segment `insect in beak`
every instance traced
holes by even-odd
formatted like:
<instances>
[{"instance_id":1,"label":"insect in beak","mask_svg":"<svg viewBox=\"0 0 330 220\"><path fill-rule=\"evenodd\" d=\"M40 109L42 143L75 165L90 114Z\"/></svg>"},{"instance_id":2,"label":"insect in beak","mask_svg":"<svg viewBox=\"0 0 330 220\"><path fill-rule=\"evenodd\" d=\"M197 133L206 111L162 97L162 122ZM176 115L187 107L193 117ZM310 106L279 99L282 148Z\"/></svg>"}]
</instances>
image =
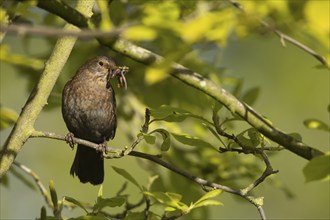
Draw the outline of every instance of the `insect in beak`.
<instances>
[{"instance_id":1,"label":"insect in beak","mask_svg":"<svg viewBox=\"0 0 330 220\"><path fill-rule=\"evenodd\" d=\"M129 67L125 66L115 66L117 67L113 70L110 70L109 77L111 79L117 76L118 76L118 87L120 88L124 87L126 91L127 89L127 82L124 74L125 74L129 71Z\"/></svg>"}]
</instances>

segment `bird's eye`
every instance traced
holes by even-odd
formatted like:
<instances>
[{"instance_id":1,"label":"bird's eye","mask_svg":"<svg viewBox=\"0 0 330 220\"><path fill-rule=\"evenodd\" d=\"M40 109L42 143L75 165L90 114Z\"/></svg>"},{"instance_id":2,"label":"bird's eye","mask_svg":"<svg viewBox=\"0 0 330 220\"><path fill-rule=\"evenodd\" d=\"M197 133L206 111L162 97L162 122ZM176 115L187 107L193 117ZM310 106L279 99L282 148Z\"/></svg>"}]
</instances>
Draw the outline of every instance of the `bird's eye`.
<instances>
[{"instance_id":1,"label":"bird's eye","mask_svg":"<svg viewBox=\"0 0 330 220\"><path fill-rule=\"evenodd\" d=\"M97 63L101 66L103 66L105 64L101 61L100 61Z\"/></svg>"}]
</instances>

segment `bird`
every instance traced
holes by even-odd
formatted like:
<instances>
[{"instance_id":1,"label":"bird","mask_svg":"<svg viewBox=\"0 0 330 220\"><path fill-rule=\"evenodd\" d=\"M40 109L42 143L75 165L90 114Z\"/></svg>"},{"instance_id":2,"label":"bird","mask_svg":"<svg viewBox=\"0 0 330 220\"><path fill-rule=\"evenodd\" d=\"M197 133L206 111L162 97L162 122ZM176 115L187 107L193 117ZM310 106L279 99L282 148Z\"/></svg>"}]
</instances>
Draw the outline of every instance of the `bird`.
<instances>
[{"instance_id":1,"label":"bird","mask_svg":"<svg viewBox=\"0 0 330 220\"><path fill-rule=\"evenodd\" d=\"M120 74L120 81L127 82L121 70L111 58L104 56L97 56L84 64L78 69L76 73L65 85L62 94L62 115L69 132L67 137L72 136L99 144L102 148L106 147L107 140L115 138L117 125L116 102L115 93L113 88L109 82L109 80ZM76 175L82 183L89 183L93 185L98 185L103 183L104 179L104 164L102 151L79 144L78 145L74 160L69 173L74 177Z\"/></svg>"}]
</instances>

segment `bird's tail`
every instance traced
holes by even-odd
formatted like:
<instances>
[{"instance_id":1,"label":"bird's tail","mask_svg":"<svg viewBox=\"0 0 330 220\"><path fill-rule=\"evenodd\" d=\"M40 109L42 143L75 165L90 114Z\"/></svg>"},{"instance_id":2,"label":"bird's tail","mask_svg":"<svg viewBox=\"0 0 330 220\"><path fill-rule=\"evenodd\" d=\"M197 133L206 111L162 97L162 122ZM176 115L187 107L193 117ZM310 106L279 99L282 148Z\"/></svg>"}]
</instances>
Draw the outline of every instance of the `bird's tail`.
<instances>
[{"instance_id":1,"label":"bird's tail","mask_svg":"<svg viewBox=\"0 0 330 220\"><path fill-rule=\"evenodd\" d=\"M78 145L77 150L74 161L70 170L70 173L72 176L77 175L79 179L82 183L86 183L89 182L94 185L97 185L103 183L104 177L104 164L101 152L97 152L96 150L89 147L87 147L83 145Z\"/></svg>"}]
</instances>

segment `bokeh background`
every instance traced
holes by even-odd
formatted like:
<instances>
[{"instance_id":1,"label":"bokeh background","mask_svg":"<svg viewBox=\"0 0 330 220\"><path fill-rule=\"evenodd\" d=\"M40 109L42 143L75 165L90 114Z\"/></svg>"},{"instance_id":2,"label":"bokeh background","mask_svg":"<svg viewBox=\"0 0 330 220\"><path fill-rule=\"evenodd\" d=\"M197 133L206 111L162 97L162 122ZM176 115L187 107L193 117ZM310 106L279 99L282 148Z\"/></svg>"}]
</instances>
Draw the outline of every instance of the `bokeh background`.
<instances>
[{"instance_id":1,"label":"bokeh background","mask_svg":"<svg viewBox=\"0 0 330 220\"><path fill-rule=\"evenodd\" d=\"M323 151L329 151L329 132L307 129L302 122L308 118L317 118L326 122L330 121L327 107L330 101L329 94L330 77L327 69L317 68L318 62L307 53L289 44L283 48L278 38L270 34L261 35L255 34L242 38L230 37L225 47L221 49L218 65L225 70L226 77L238 78L243 81L243 91L255 87L260 87L260 94L253 108L268 118L278 127L287 132L297 132L302 136L304 142ZM302 170L307 161L287 151L282 151L270 157L273 167L281 172L270 178L277 180L270 184L266 181L254 191L255 195L264 195L264 208L268 219L330 219L329 181L305 182ZM54 180L59 197L68 196L92 203L96 200L99 187L83 184L68 174L75 153L64 142L48 139L35 138L27 140L16 160L30 168L39 175L41 181L47 186L50 180ZM41 114L35 126L37 130L49 131L61 134L67 134L67 129L62 119L60 107L57 102L60 98L60 90L64 83L86 59L99 52L114 57L121 64L133 62L104 48L99 48L96 42L91 41L80 41L72 53L58 83L58 90L52 93L53 102ZM28 187L13 175L9 174L9 187L0 186L0 219L33 219L38 216L45 201L39 192ZM30 78L38 78L39 72L17 68L10 64L0 61L1 104L14 110L19 113L28 97L34 81ZM121 187L125 180L112 170L111 166L124 168L143 184L147 184L150 174L139 158L125 157L120 159L106 160L105 165L106 174L103 189L105 197L113 197ZM209 207L209 219L255 219L259 217L255 207L228 193L224 193L218 198L225 206ZM145 88L147 85L136 79L143 79L145 68L136 66L127 76L128 91L116 90L119 108L124 109L127 100L124 96L131 96L138 89L145 92L143 100L147 100L151 92L166 94L177 86L186 87L174 79L166 79L173 83L173 88L155 85ZM7 35L2 44L10 45L11 51L29 56L47 57L52 48L49 40L38 37L27 37L24 41L22 36ZM138 133L144 117L136 118L137 124L123 119L123 111L115 139L108 144L112 146L123 147L131 143L127 135L127 130ZM173 182L169 179L162 184L167 186L184 183L185 192L200 190L196 185L174 174L178 182ZM139 191L129 183L127 192L131 201L137 201L140 195ZM8 136L12 126L0 132L2 146ZM64 210L65 216L73 216L83 214L82 210ZM145 101L146 106L157 107L158 102ZM185 89L186 96L194 96L193 90ZM133 110L143 115L145 106ZM203 59L212 59L213 54L205 53ZM159 168L160 174L169 175L163 168ZM172 104L170 96L164 104ZM17 169L15 170L29 179L31 178ZM315 48L320 46L315 41Z\"/></svg>"}]
</instances>

